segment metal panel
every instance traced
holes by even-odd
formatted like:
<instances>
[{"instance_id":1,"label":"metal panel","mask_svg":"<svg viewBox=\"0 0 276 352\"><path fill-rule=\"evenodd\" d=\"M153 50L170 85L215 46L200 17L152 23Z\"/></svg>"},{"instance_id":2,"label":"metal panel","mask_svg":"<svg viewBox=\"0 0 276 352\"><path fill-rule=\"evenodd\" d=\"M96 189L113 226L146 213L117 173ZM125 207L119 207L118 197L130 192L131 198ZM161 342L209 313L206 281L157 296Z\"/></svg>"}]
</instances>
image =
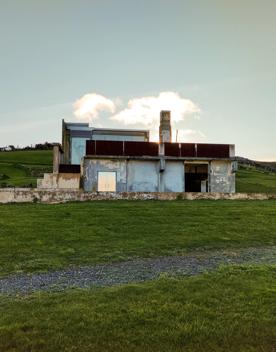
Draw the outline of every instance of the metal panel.
<instances>
[{"instance_id":1,"label":"metal panel","mask_svg":"<svg viewBox=\"0 0 276 352\"><path fill-rule=\"evenodd\" d=\"M116 192L116 172L105 172L99 171L98 174L98 191L101 192Z\"/></svg>"},{"instance_id":2,"label":"metal panel","mask_svg":"<svg viewBox=\"0 0 276 352\"><path fill-rule=\"evenodd\" d=\"M86 143L86 155L95 155L95 141L87 140Z\"/></svg>"},{"instance_id":3,"label":"metal panel","mask_svg":"<svg viewBox=\"0 0 276 352\"><path fill-rule=\"evenodd\" d=\"M159 152L158 143L150 142L131 142L127 141L123 143L125 147L124 150L124 154L127 156L158 156Z\"/></svg>"},{"instance_id":4,"label":"metal panel","mask_svg":"<svg viewBox=\"0 0 276 352\"><path fill-rule=\"evenodd\" d=\"M221 144L197 144L197 157L217 158L229 158L230 154L229 145Z\"/></svg>"},{"instance_id":5,"label":"metal panel","mask_svg":"<svg viewBox=\"0 0 276 352\"><path fill-rule=\"evenodd\" d=\"M95 154L98 155L117 155L115 156L123 155L123 142L121 141L96 141L96 147Z\"/></svg>"},{"instance_id":6,"label":"metal panel","mask_svg":"<svg viewBox=\"0 0 276 352\"><path fill-rule=\"evenodd\" d=\"M181 143L181 157L196 157L196 148L194 143Z\"/></svg>"},{"instance_id":7,"label":"metal panel","mask_svg":"<svg viewBox=\"0 0 276 352\"><path fill-rule=\"evenodd\" d=\"M180 147L179 143L164 143L165 147L165 156L169 156L180 157Z\"/></svg>"}]
</instances>

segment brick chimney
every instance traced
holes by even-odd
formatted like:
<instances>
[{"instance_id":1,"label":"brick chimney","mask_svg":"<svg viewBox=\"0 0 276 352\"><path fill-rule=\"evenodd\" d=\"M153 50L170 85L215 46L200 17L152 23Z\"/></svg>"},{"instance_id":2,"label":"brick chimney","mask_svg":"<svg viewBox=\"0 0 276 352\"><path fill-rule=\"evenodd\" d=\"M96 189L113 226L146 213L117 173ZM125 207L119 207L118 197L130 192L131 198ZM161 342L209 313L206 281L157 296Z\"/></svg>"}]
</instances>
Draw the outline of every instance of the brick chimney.
<instances>
[{"instance_id":1,"label":"brick chimney","mask_svg":"<svg viewBox=\"0 0 276 352\"><path fill-rule=\"evenodd\" d=\"M160 113L160 117L159 136L159 142L162 143L166 142L170 142L172 141L171 124L171 115L170 117L171 112L169 111L161 111Z\"/></svg>"}]
</instances>

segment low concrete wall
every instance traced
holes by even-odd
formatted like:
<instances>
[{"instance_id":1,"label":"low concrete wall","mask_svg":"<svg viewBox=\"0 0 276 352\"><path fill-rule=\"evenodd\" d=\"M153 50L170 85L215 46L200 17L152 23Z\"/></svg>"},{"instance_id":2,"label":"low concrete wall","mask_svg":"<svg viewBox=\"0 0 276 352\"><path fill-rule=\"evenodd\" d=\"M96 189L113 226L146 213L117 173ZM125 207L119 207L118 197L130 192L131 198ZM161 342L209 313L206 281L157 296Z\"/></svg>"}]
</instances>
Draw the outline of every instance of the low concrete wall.
<instances>
[{"instance_id":1,"label":"low concrete wall","mask_svg":"<svg viewBox=\"0 0 276 352\"><path fill-rule=\"evenodd\" d=\"M53 173L51 174L45 173L43 179L38 179L37 182L37 188L40 189L74 189L78 190L80 187L80 174L70 173L59 173L55 174Z\"/></svg>"},{"instance_id":2,"label":"low concrete wall","mask_svg":"<svg viewBox=\"0 0 276 352\"><path fill-rule=\"evenodd\" d=\"M55 189L57 190L49 189L14 188L0 189L0 203L49 203L61 203L73 201L114 200L192 200L263 200L276 199L276 193L271 194L255 193L180 193L166 192L162 193L158 192L142 193L137 192L109 193L86 192L79 190Z\"/></svg>"}]
</instances>

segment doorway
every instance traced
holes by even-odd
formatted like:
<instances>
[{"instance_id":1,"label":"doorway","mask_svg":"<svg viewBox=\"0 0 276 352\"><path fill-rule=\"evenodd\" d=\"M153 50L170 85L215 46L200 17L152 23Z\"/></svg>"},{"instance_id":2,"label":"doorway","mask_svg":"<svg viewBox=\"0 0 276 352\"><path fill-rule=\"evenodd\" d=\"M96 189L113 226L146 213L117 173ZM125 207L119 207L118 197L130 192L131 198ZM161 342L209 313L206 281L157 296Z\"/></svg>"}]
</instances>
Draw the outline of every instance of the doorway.
<instances>
[{"instance_id":1,"label":"doorway","mask_svg":"<svg viewBox=\"0 0 276 352\"><path fill-rule=\"evenodd\" d=\"M208 164L192 163L185 163L185 192L208 192Z\"/></svg>"}]
</instances>

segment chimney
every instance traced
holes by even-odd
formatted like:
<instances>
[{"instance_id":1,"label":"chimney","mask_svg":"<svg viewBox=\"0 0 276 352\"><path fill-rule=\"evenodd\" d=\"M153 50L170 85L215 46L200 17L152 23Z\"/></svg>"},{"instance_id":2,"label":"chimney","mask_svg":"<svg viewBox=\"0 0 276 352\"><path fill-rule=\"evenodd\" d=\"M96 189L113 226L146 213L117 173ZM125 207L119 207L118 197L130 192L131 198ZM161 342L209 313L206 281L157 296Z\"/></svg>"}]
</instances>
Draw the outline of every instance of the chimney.
<instances>
[{"instance_id":1,"label":"chimney","mask_svg":"<svg viewBox=\"0 0 276 352\"><path fill-rule=\"evenodd\" d=\"M166 142L170 142L172 141L171 130L171 115L170 117L171 112L169 111L161 111L160 113L160 117L159 136L159 142L162 143Z\"/></svg>"}]
</instances>

